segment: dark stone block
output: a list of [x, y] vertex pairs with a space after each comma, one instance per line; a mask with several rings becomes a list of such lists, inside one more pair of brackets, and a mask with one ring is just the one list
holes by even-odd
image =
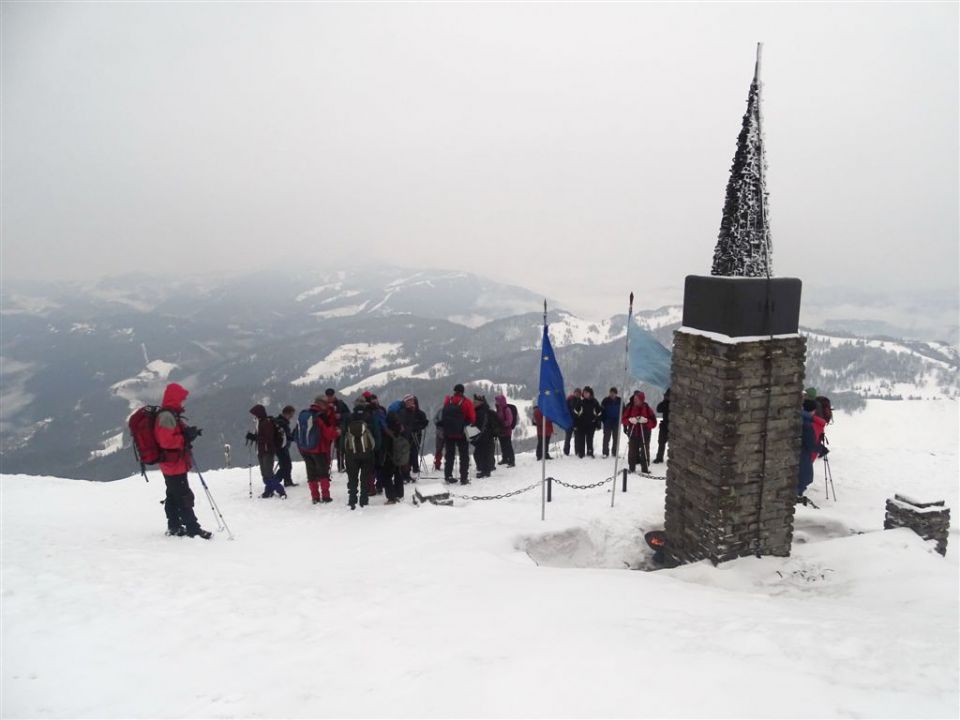
[[[718, 333], [734, 338], [743, 337], [792, 334], [798, 332], [802, 282], [795, 278], [736, 278], [692, 275], [686, 277], [683, 308], [683, 326]], [[713, 352], [723, 351], [714, 347]]]

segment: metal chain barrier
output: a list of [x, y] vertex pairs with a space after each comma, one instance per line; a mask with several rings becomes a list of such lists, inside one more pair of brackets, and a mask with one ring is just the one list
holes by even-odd
[[497, 495], [485, 496], [477, 496], [459, 495], [450, 493], [448, 497], [469, 500], [476, 500], [480, 501], [487, 500], [496, 500], [508, 498], [514, 496], [519, 495], [540, 486], [541, 482], [539, 481], [521, 489], [506, 493]]
[[614, 475], [596, 483], [585, 485], [578, 485], [564, 482], [554, 478], [549, 478], [552, 482], [564, 487], [577, 490], [585, 490], [600, 487], [614, 480]]
[[[502, 494], [484, 496], [474, 495], [464, 495], [448, 493], [448, 497], [458, 499], [480, 501], [505, 499], [522, 494], [540, 486], [541, 482], [539, 481], [520, 489]], [[579, 490], [584, 490], [597, 488], [602, 486], [615, 480], [616, 476], [611, 476], [593, 484], [581, 485], [564, 482], [553, 477], [547, 478], [547, 481], [570, 489]], [[642, 477], [661, 480], [665, 480], [665, 476], [654, 475], [647, 473], [636, 473]]]

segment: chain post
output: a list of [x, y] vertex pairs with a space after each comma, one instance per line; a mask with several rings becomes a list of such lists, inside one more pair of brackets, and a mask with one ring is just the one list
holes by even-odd
[[622, 492], [626, 494], [628, 487], [628, 469], [624, 468], [622, 471]]
[[552, 502], [552, 488], [553, 478], [548, 476], [547, 481], [547, 503]]

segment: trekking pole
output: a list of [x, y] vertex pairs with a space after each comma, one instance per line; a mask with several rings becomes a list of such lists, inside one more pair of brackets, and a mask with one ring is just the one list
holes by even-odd
[[216, 519], [218, 523], [218, 531], [227, 530], [229, 540], [235, 539], [226, 523], [221, 512], [212, 495], [206, 483], [198, 466], [194, 462], [194, 468], [199, 478]]
[[248, 442], [247, 446], [248, 448], [248, 482], [249, 496], [252, 500], [252, 451]]
[[835, 489], [833, 481], [832, 472], [829, 462], [825, 455], [823, 458], [825, 470], [825, 487], [828, 481], [829, 483], [830, 489], [833, 495], [833, 499], [836, 503], [837, 498]]

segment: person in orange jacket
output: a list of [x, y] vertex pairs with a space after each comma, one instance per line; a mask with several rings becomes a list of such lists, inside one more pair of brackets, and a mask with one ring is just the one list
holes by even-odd
[[191, 443], [201, 433], [198, 428], [188, 425], [183, 417], [185, 400], [190, 393], [178, 383], [170, 383], [165, 390], [160, 410], [157, 414], [154, 435], [158, 445], [164, 451], [159, 465], [166, 484], [166, 495], [164, 506], [168, 527], [167, 534], [209, 539], [213, 534], [201, 528], [194, 511], [194, 495], [189, 486], [187, 475], [192, 466]]

